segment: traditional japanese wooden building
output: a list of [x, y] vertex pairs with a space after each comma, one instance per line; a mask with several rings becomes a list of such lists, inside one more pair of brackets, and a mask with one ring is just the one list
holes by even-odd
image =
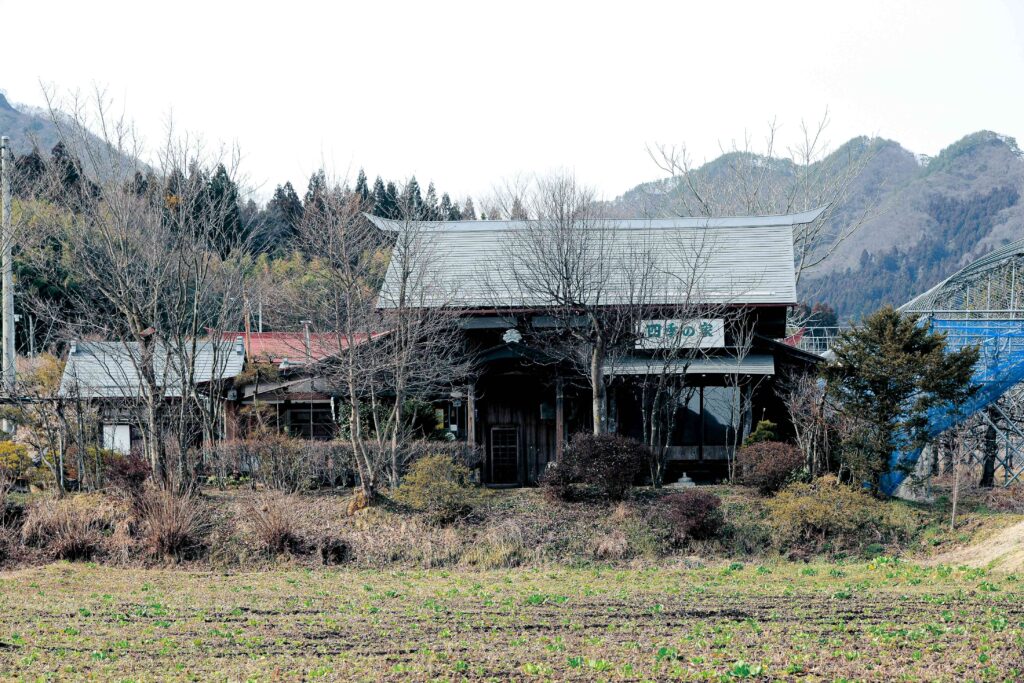
[[[785, 431], [786, 416], [775, 391], [779, 376], [814, 364], [817, 358], [777, 341], [786, 335], [787, 309], [797, 301], [794, 267], [793, 227], [816, 220], [819, 211], [780, 216], [590, 221], [585, 230], [602, 231], [603, 249], [627, 253], [644, 244], [662, 278], [644, 297], [635, 343], [607, 357], [601, 372], [607, 387], [607, 429], [638, 437], [644, 432], [639, 386], [656, 373], [679, 376], [689, 389], [678, 402], [670, 440], [670, 478], [685, 473], [697, 479], [716, 479], [725, 475], [727, 455], [759, 419], [772, 419]], [[592, 428], [592, 396], [588, 379], [575, 365], [552, 355], [535, 341], [536, 332], [552, 325], [552, 303], [539, 288], [524, 287], [521, 269], [531, 267], [520, 238], [539, 226], [528, 221], [467, 221], [412, 224], [372, 217], [378, 228], [389, 231], [416, 230], [421, 242], [420, 268], [428, 269], [431, 293], [421, 299], [426, 306], [443, 307], [455, 316], [476, 369], [472, 381], [459, 385], [441, 404], [446, 425], [456, 439], [483, 450], [482, 480], [490, 485], [525, 485], [536, 482], [549, 462], [557, 458], [570, 434]], [[600, 306], [632, 306], [630, 260], [613, 260]], [[379, 307], [387, 308], [401, 276], [393, 259], [384, 281]], [[696, 350], [668, 360], [659, 350], [665, 338]], [[691, 315], [675, 317], [682, 302]]]

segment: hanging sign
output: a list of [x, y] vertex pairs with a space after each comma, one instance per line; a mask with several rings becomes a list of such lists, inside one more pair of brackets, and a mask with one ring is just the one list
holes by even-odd
[[635, 346], [640, 349], [705, 348], [721, 348], [725, 346], [724, 323], [723, 319], [693, 319], [689, 320], [673, 319], [663, 319], [659, 320], [644, 320], [640, 322], [637, 339]]

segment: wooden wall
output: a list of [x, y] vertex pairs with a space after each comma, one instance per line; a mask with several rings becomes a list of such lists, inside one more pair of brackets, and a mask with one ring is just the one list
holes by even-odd
[[[536, 482], [548, 462], [555, 458], [555, 423], [553, 410], [555, 399], [555, 388], [537, 377], [510, 374], [488, 376], [476, 384], [477, 442], [485, 448], [486, 457], [483, 480], [488, 483], [504, 483], [524, 485]], [[516, 481], [493, 482], [491, 463], [491, 435], [493, 427], [513, 427], [517, 429], [519, 444], [518, 475]], [[542, 402], [551, 406], [550, 419], [542, 419], [541, 410]]]

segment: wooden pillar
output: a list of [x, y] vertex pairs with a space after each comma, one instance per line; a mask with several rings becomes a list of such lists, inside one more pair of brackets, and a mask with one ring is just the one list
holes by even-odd
[[560, 460], [564, 449], [565, 433], [564, 406], [564, 380], [559, 376], [556, 380], [555, 395], [555, 450], [556, 460]]
[[607, 412], [608, 416], [607, 429], [608, 433], [618, 433], [618, 417], [617, 394], [615, 385], [606, 388], [606, 395], [608, 403], [608, 408]]
[[699, 387], [699, 406], [700, 424], [699, 435], [698, 460], [704, 460], [705, 434], [705, 413], [704, 390], [704, 386]]
[[473, 449], [476, 445], [476, 414], [475, 391], [475, 384], [471, 383], [466, 387], [466, 424], [467, 444], [468, 448]]

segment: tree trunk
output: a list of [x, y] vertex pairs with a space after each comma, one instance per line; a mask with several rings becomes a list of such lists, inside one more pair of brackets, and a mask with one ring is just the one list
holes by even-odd
[[390, 443], [390, 459], [391, 469], [390, 484], [393, 489], [398, 487], [399, 483], [399, 463], [398, 452], [402, 426], [402, 404], [404, 400], [404, 392], [402, 387], [398, 386], [396, 389], [394, 413]]
[[162, 440], [158, 437], [159, 427], [159, 418], [154, 401], [150, 399], [147, 404], [147, 444], [149, 451], [153, 479], [161, 486], [166, 486], [167, 480], [166, 462], [163, 455]]
[[990, 409], [988, 412], [988, 418], [990, 421], [987, 425], [984, 440], [984, 459], [982, 476], [979, 485], [984, 488], [990, 488], [994, 487], [995, 481], [995, 471], [997, 451], [997, 435], [996, 430], [992, 423], [995, 418], [995, 411]]
[[603, 365], [605, 352], [603, 339], [598, 339], [594, 344], [591, 354], [590, 380], [592, 387], [592, 404], [593, 434], [598, 435], [605, 432], [607, 417], [605, 386], [603, 375]]

